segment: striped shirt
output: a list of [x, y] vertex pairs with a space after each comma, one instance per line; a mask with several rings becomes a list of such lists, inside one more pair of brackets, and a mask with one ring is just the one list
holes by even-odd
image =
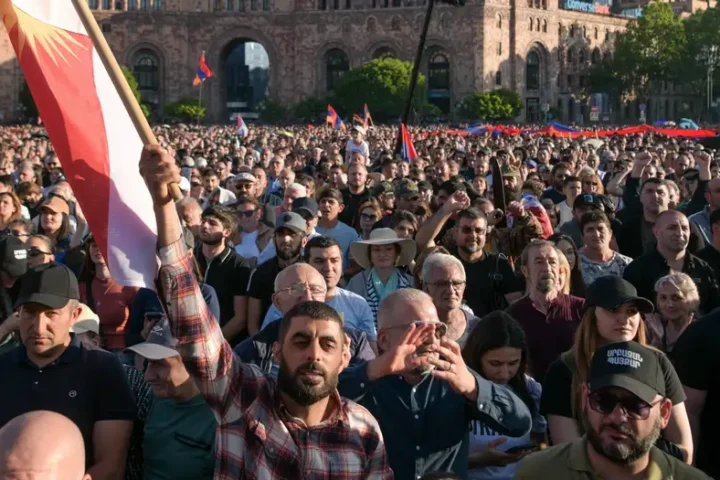
[[242, 363], [224, 339], [218, 323], [213, 319], [206, 306], [191, 267], [192, 254], [186, 251], [184, 243], [179, 240], [159, 251], [161, 261], [160, 282], [163, 300], [166, 304], [174, 336], [178, 339], [180, 352], [186, 366], [218, 420], [216, 439], [216, 465], [214, 476], [215, 480], [280, 478], [341, 480], [360, 479], [392, 479], [393, 475], [390, 469], [381, 432], [376, 420], [366, 409], [334, 393], [331, 400], [337, 407], [328, 420], [317, 426], [309, 427], [289, 415], [282, 405], [275, 381], [254, 366]]

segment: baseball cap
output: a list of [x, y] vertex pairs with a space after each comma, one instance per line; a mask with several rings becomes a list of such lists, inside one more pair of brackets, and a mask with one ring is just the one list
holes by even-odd
[[257, 180], [255, 176], [250, 173], [244, 172], [240, 172], [242, 173], [238, 173], [233, 177], [235, 182], [244, 182], [255, 183]]
[[22, 277], [20, 289], [15, 308], [26, 304], [35, 303], [55, 309], [63, 308], [71, 300], [79, 300], [79, 290], [76, 275], [66, 266], [56, 262], [52, 262], [29, 269]]
[[537, 163], [533, 160], [527, 160], [525, 163], [526, 166], [532, 168], [537, 168]]
[[588, 377], [591, 392], [610, 387], [617, 387], [625, 389], [647, 403], [652, 403], [657, 395], [666, 396], [665, 379], [664, 373], [659, 356], [663, 353], [643, 346], [633, 341], [607, 344], [601, 347], [594, 353]]
[[310, 217], [314, 218], [318, 217], [319, 207], [317, 203], [314, 199], [307, 197], [302, 197], [294, 200], [292, 204], [292, 212], [299, 213], [303, 212], [307, 212]]
[[587, 206], [592, 206], [604, 211], [604, 207], [603, 202], [599, 199], [597, 195], [593, 194], [580, 194], [575, 200], [573, 205], [573, 209], [578, 209]]
[[415, 196], [419, 196], [419, 189], [417, 184], [413, 181], [409, 179], [400, 179], [395, 186], [395, 193], [397, 197]]
[[507, 165], [503, 165], [501, 172], [503, 177], [521, 177], [520, 170], [515, 167], [510, 166], [506, 164]]
[[654, 309], [654, 305], [650, 300], [638, 296], [636, 288], [630, 282], [616, 275], [606, 275], [597, 278], [593, 283], [588, 286], [586, 293], [586, 300], [585, 307], [596, 306], [612, 311], [627, 303], [634, 303], [641, 313], [652, 313]]
[[63, 213], [69, 216], [69, 206], [67, 202], [62, 198], [56, 195], [51, 195], [41, 204], [40, 209], [46, 208], [50, 210], [54, 213]]
[[145, 342], [137, 344], [127, 348], [126, 350], [131, 351], [149, 360], [159, 360], [174, 357], [180, 355], [177, 349], [178, 343], [177, 339], [173, 337], [167, 317], [163, 317], [151, 330]]
[[418, 185], [418, 190], [433, 190], [432, 184], [428, 181], [427, 180], [423, 180], [419, 182], [418, 181], [417, 187]]
[[394, 192], [393, 187], [391, 183], [387, 181], [383, 181], [374, 186], [371, 191], [371, 196], [376, 197], [382, 194]]
[[288, 228], [296, 232], [301, 233], [305, 233], [307, 230], [307, 224], [305, 220], [297, 213], [291, 212], [287, 212], [280, 215], [276, 218], [275, 227], [276, 232], [282, 228]]
[[366, 134], [366, 131], [364, 127], [360, 125], [354, 125], [351, 130], [355, 130], [364, 135]]
[[97, 314], [90, 309], [86, 304], [80, 303], [81, 313], [74, 325], [71, 327], [70, 331], [76, 334], [81, 334], [89, 332], [92, 332], [99, 335], [100, 331], [99, 318]]
[[14, 279], [17, 279], [24, 275], [27, 269], [27, 246], [19, 238], [9, 235], [0, 237], [0, 271], [4, 271]]

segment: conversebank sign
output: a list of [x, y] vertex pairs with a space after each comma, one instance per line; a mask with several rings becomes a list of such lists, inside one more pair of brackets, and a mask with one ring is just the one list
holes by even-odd
[[610, 14], [610, 5], [606, 4], [602, 4], [597, 2], [593, 3], [586, 2], [578, 0], [565, 0], [565, 9], [570, 10], [580, 11], [588, 13], [606, 14]]

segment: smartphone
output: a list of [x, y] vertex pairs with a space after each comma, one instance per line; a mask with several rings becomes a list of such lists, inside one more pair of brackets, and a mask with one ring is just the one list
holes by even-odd
[[513, 447], [505, 451], [505, 453], [512, 454], [516, 454], [533, 450], [537, 449], [536, 445], [532, 444], [526, 444], [528, 445], [524, 445]]

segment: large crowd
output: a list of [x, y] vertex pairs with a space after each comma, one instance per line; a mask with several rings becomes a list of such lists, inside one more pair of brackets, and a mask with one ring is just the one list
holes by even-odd
[[[355, 125], [348, 133], [324, 127], [253, 127], [241, 138], [233, 126], [165, 125], [153, 127], [159, 144], [147, 147], [134, 159], [152, 199], [157, 225], [158, 276], [152, 289], [117, 284], [42, 126], [0, 127], [0, 479], [131, 480], [270, 479], [687, 479], [720, 478], [720, 460], [714, 456], [720, 420], [720, 152], [692, 140], [648, 133], [600, 138], [558, 138], [535, 133], [463, 135], [438, 127], [410, 128], [418, 157], [409, 162], [394, 154], [396, 127]], [[173, 197], [171, 184], [178, 185], [182, 198]]]

